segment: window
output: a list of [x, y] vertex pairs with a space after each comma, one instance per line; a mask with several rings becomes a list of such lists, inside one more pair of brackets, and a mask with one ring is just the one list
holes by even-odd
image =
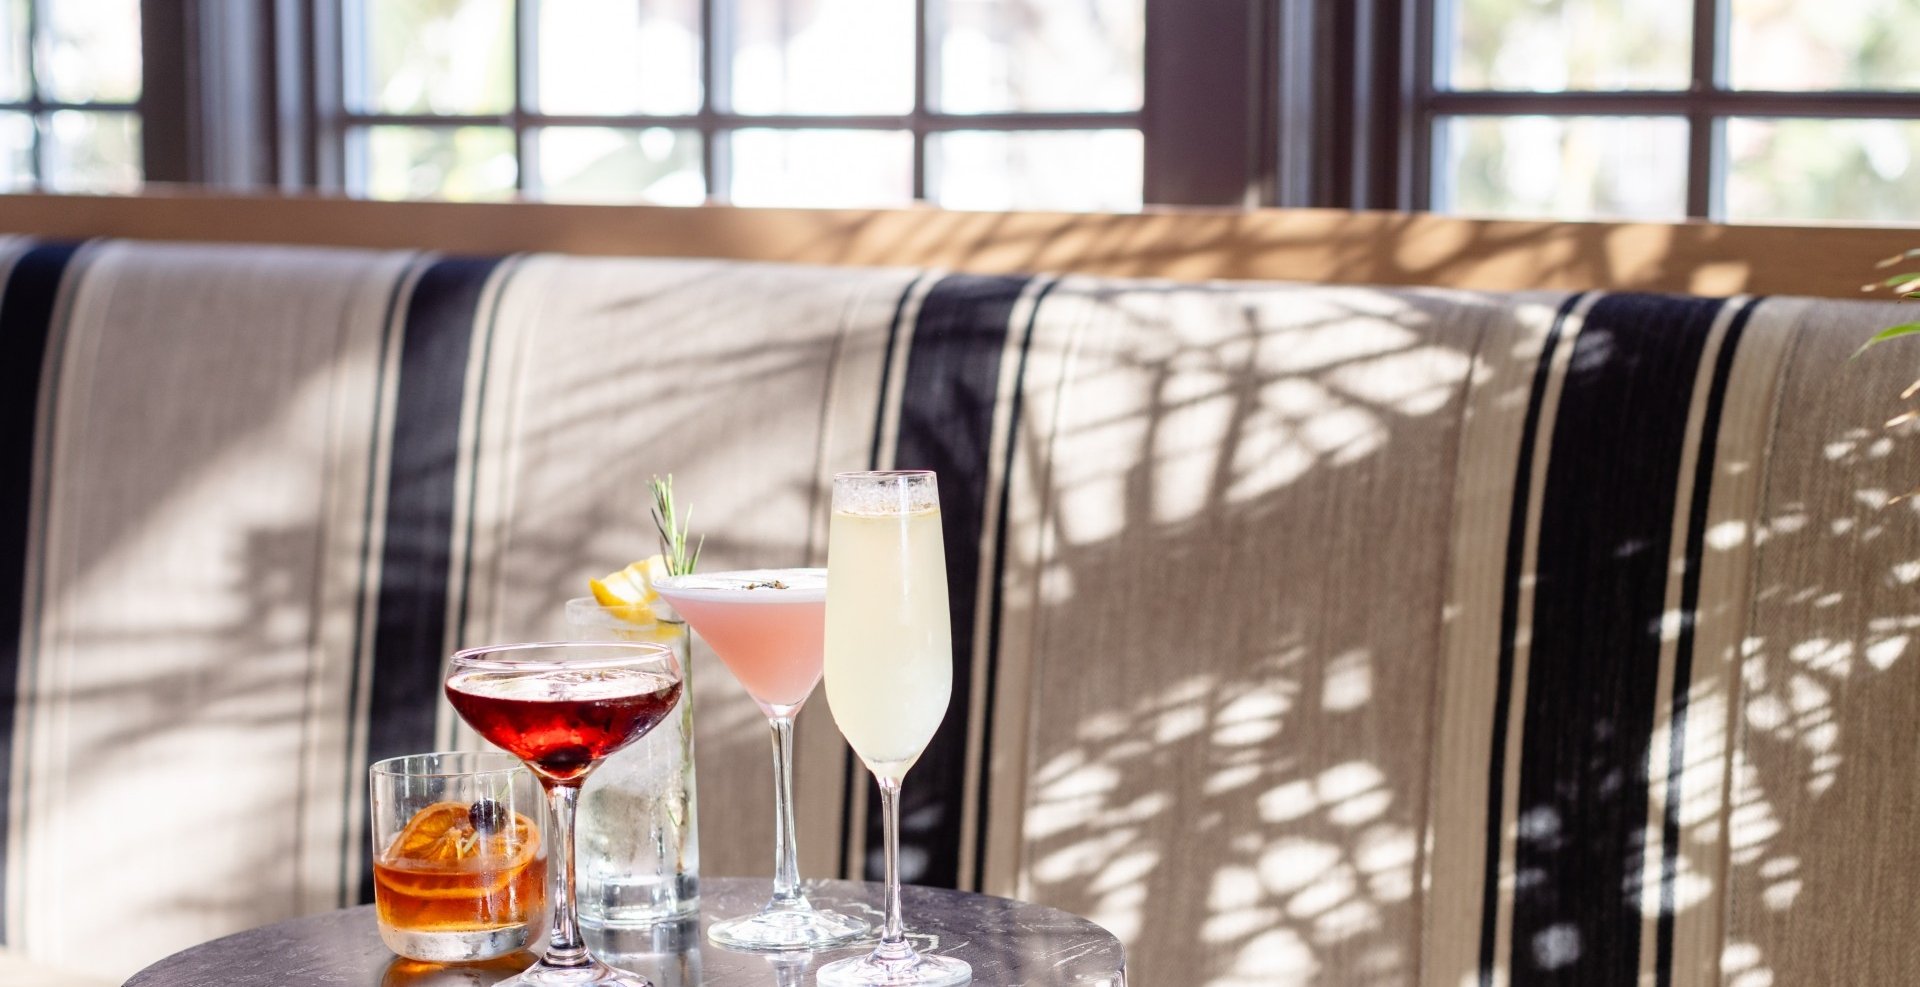
[[1920, 36], [1900, 26], [1920, 22], [1920, 0], [1565, 0], [1447, 0], [1422, 28], [1430, 40], [1414, 98], [1416, 154], [1416, 206], [1467, 214], [1565, 218], [1712, 218], [1739, 222], [1845, 220], [1915, 222], [1920, 214]]
[[65, 192], [125, 191], [137, 187], [142, 179], [140, 5], [137, 0], [91, 0], [85, 4], [47, 0], [0, 0], [0, 188], [40, 187]]
[[770, 206], [894, 206], [920, 199], [955, 208], [1124, 210], [1142, 201], [1143, 0], [349, 0], [342, 6], [342, 109], [332, 127], [349, 192], [383, 198], [428, 196], [695, 204], [707, 200]]

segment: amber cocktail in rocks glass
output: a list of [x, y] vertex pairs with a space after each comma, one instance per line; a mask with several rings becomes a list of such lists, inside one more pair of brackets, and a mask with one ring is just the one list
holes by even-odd
[[609, 987], [653, 987], [647, 978], [617, 970], [590, 956], [579, 934], [574, 886], [574, 819], [582, 783], [606, 757], [638, 740], [672, 711], [682, 689], [682, 671], [671, 649], [654, 643], [578, 643], [562, 642], [474, 648], [453, 655], [444, 688], [452, 707], [483, 738], [521, 759], [546, 791], [554, 837], [553, 918], [547, 951], [538, 963], [504, 985], [523, 987], [602, 985]]

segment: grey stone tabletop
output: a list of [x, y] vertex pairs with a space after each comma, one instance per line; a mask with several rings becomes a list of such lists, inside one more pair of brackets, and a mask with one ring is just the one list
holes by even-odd
[[[371, 905], [263, 926], [197, 946], [157, 962], [131, 978], [124, 987], [485, 987], [513, 975], [534, 960], [524, 952], [483, 964], [440, 966], [397, 958], [380, 942]], [[1123, 949], [1113, 935], [1089, 920], [1045, 906], [972, 893], [908, 886], [902, 892], [903, 912], [914, 947], [960, 957], [973, 966], [973, 983], [982, 987], [1039, 987], [1043, 985], [1125, 986]], [[764, 954], [733, 951], [705, 941], [707, 922], [757, 910], [771, 892], [768, 879], [703, 878], [700, 922], [613, 933], [585, 930], [590, 948], [610, 964], [647, 975], [659, 987], [800, 987], [815, 984], [814, 970], [828, 961], [865, 952], [872, 944], [815, 953]], [[882, 885], [862, 882], [808, 881], [805, 889], [815, 904], [867, 916], [876, 927], [881, 924]]]

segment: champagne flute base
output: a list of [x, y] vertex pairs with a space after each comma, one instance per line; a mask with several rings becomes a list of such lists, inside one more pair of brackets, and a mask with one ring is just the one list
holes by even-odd
[[803, 899], [796, 905], [785, 907], [774, 902], [758, 913], [717, 922], [709, 927], [708, 939], [716, 945], [736, 950], [778, 952], [824, 949], [847, 945], [872, 935], [872, 928], [863, 921], [836, 912], [814, 909]]
[[498, 982], [494, 987], [656, 987], [646, 976], [618, 969], [589, 956], [584, 963], [574, 966], [549, 965], [544, 960], [535, 964], [516, 977]]
[[971, 967], [963, 961], [947, 956], [917, 953], [902, 942], [897, 952], [889, 950], [886, 943], [866, 956], [839, 960], [821, 967], [816, 980], [823, 987], [954, 987], [971, 982]]

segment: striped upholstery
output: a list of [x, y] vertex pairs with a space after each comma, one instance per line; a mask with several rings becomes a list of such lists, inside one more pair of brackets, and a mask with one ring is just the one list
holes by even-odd
[[[1878, 429], [1904, 383], [1901, 357], [1845, 358], [1893, 309], [1863, 303], [1214, 284], [546, 256], [466, 258], [362, 251], [1, 240], [0, 680], [5, 807], [0, 928], [11, 956], [116, 978], [174, 948], [266, 921], [365, 898], [364, 764], [382, 755], [471, 742], [437, 695], [441, 659], [462, 643], [547, 636], [582, 580], [650, 549], [643, 480], [672, 470], [716, 566], [824, 563], [827, 477], [840, 468], [925, 467], [941, 472], [957, 666], [952, 712], [905, 788], [903, 865], [910, 880], [1018, 895], [1088, 914], [1124, 937], [1138, 984], [1533, 985], [1900, 983], [1920, 981], [1910, 903], [1920, 891], [1920, 603], [1915, 510], [1883, 503], [1918, 477], [1912, 436]], [[772, 825], [760, 714], [708, 659], [696, 683], [705, 871], [763, 874]], [[872, 787], [818, 710], [800, 720], [802, 870], [874, 875], [879, 839]]]

